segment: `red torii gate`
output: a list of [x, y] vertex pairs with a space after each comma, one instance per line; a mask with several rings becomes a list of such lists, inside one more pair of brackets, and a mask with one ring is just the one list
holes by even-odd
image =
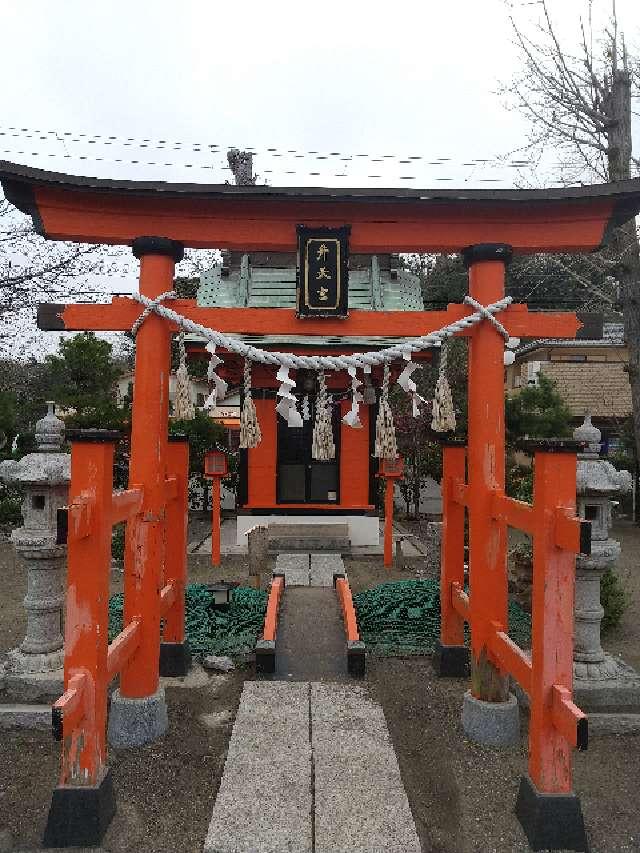
[[[580, 550], [580, 522], [575, 516], [575, 447], [547, 447], [537, 456], [534, 508], [504, 496], [504, 341], [486, 321], [463, 333], [469, 336], [469, 442], [466, 450], [449, 446], [444, 452], [443, 628], [438, 666], [442, 675], [466, 672], [462, 619], [471, 622], [472, 695], [481, 700], [502, 700], [510, 673], [531, 696], [530, 766], [518, 802], [517, 813], [533, 846], [586, 848], [579, 801], [571, 791], [570, 747], [586, 745], [586, 718], [571, 702], [572, 607], [574, 554]], [[584, 252], [599, 248], [610, 230], [640, 211], [640, 182], [538, 191], [494, 191], [352, 190], [185, 185], [78, 178], [0, 162], [0, 176], [7, 199], [32, 217], [37, 231], [49, 239], [130, 245], [140, 262], [140, 293], [152, 299], [173, 288], [174, 266], [184, 247], [292, 251], [296, 249], [296, 225], [351, 226], [351, 250], [362, 253], [445, 251], [463, 253], [469, 271], [470, 295], [485, 305], [504, 297], [505, 271], [512, 252]], [[53, 710], [63, 745], [62, 773], [49, 816], [48, 842], [64, 845], [97, 843], [115, 809], [106, 758], [105, 725], [107, 683], [120, 671], [120, 696], [141, 714], [148, 740], [162, 731], [163, 699], [158, 690], [160, 659], [171, 675], [186, 671], [188, 659], [183, 630], [184, 538], [167, 536], [170, 524], [184, 530], [187, 503], [179, 497], [186, 472], [186, 454], [170, 454], [167, 439], [169, 358], [172, 325], [152, 313], [137, 334], [129, 491], [111, 494], [109, 436], [95, 435], [73, 445], [69, 546], [70, 593], [66, 629], [65, 694]], [[465, 306], [451, 305], [444, 312], [352, 312], [346, 320], [299, 319], [288, 309], [202, 309], [191, 300], [175, 300], [170, 306], [183, 316], [224, 332], [327, 335], [423, 335], [471, 312]], [[531, 660], [507, 637], [506, 524], [535, 533], [533, 649]], [[104, 305], [40, 306], [39, 322], [42, 329], [128, 331], [143, 309], [127, 298], [116, 298]], [[125, 628], [107, 649], [105, 601], [110, 524], [129, 519], [125, 567]], [[513, 337], [574, 337], [579, 325], [574, 314], [530, 314], [524, 305], [511, 305], [499, 319]], [[462, 555], [465, 506], [469, 514], [470, 593], [463, 591]], [[160, 615], [168, 614], [170, 629], [161, 645]], [[557, 449], [569, 454], [546, 458]]]

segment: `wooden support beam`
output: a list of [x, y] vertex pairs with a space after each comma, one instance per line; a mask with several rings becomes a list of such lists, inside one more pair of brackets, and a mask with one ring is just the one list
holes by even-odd
[[492, 518], [506, 525], [533, 535], [535, 524], [535, 517], [533, 507], [527, 503], [510, 498], [499, 492], [495, 492], [492, 499], [492, 509], [491, 507]]
[[114, 525], [126, 521], [139, 511], [143, 499], [142, 488], [114, 491], [112, 497], [112, 501], [111, 524]]
[[107, 656], [107, 674], [109, 682], [119, 673], [125, 664], [132, 656], [138, 647], [140, 642], [142, 629], [140, 619], [135, 618], [121, 631], [108, 647]]
[[52, 726], [54, 739], [60, 741], [63, 737], [63, 732], [65, 725], [68, 732], [78, 727], [85, 715], [86, 711], [85, 703], [86, 695], [85, 691], [87, 680], [86, 673], [77, 673], [69, 679], [68, 686], [64, 693], [52, 706]]
[[73, 502], [68, 508], [68, 524], [67, 541], [78, 541], [87, 538], [93, 532], [95, 500], [87, 493], [82, 493], [75, 498]]
[[280, 602], [284, 588], [284, 576], [277, 576], [272, 579], [265, 617], [263, 633], [263, 640], [269, 642], [274, 642], [276, 638], [277, 627]]
[[178, 496], [179, 486], [178, 479], [174, 476], [170, 476], [165, 479], [165, 497], [168, 504]]
[[553, 725], [557, 730], [567, 741], [569, 745], [581, 751], [587, 750], [588, 744], [588, 717], [572, 702], [572, 694], [567, 688], [560, 685], [554, 684], [552, 688], [552, 697], [551, 714]]
[[352, 595], [348, 581], [343, 577], [338, 577], [335, 582], [336, 591], [340, 602], [344, 623], [347, 642], [358, 642], [360, 638]]
[[451, 500], [464, 508], [469, 505], [469, 487], [460, 479], [451, 481]]
[[562, 508], [558, 508], [555, 513], [555, 530], [554, 541], [557, 547], [575, 554], [581, 554], [584, 544], [584, 532], [582, 528], [583, 522], [580, 518], [576, 517], [572, 511]]
[[[347, 319], [298, 319], [294, 310], [281, 308], [207, 308], [198, 306], [194, 300], [179, 299], [168, 302], [167, 307], [199, 324], [222, 332], [236, 334], [301, 335], [322, 338], [329, 336], [385, 336], [404, 337], [421, 336], [474, 313], [472, 309], [462, 304], [450, 304], [445, 311], [381, 311], [351, 310]], [[60, 330], [129, 331], [144, 309], [142, 305], [129, 298], [114, 296], [111, 303], [103, 304], [84, 303], [64, 305], [41, 304], [38, 310], [38, 326], [44, 330]], [[574, 313], [530, 312], [526, 305], [513, 304], [497, 315], [500, 321], [513, 337], [574, 337], [581, 325]], [[459, 334], [464, 336], [473, 335], [473, 327]], [[170, 331], [176, 331], [177, 327], [170, 322]]]
[[160, 612], [162, 617], [169, 610], [175, 601], [176, 595], [176, 590], [175, 583], [173, 580], [165, 584], [160, 591]]
[[494, 623], [495, 632], [489, 636], [488, 648], [490, 656], [500, 669], [512, 676], [526, 693], [530, 695], [531, 687], [531, 681], [532, 665], [530, 657], [503, 631]]
[[453, 582], [451, 585], [451, 602], [454, 609], [464, 620], [468, 622], [470, 613], [470, 599], [459, 583]]

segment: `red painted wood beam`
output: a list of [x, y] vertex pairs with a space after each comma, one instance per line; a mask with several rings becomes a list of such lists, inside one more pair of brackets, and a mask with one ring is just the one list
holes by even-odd
[[132, 656], [139, 646], [142, 632], [141, 623], [140, 619], [135, 618], [119, 633], [108, 647], [107, 656], [107, 675], [109, 682], [119, 673], [125, 664]]
[[[352, 310], [347, 319], [298, 319], [294, 309], [255, 308], [205, 308], [197, 306], [195, 300], [175, 300], [168, 304], [169, 308], [199, 324], [226, 333], [277, 335], [293, 335], [323, 338], [334, 336], [376, 336], [417, 337], [439, 329], [474, 312], [467, 306], [460, 304], [450, 304], [446, 311], [380, 311]], [[39, 307], [38, 322], [40, 328], [46, 330], [59, 330], [128, 331], [143, 311], [143, 306], [129, 298], [114, 297], [111, 303], [103, 304], [86, 303], [63, 305], [44, 304]], [[525, 304], [512, 304], [498, 315], [499, 320], [513, 337], [574, 337], [581, 325], [573, 312], [530, 312]], [[461, 335], [471, 335], [473, 330], [465, 330]], [[169, 323], [173, 331], [178, 328]]]

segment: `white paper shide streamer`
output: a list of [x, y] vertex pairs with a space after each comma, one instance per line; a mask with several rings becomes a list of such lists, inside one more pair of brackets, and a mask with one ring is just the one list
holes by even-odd
[[216, 367], [220, 365], [222, 361], [216, 354], [216, 344], [210, 341], [206, 346], [206, 350], [210, 353], [210, 358], [207, 375], [210, 386], [210, 393], [204, 404], [204, 410], [211, 411], [215, 409], [219, 401], [224, 399], [228, 387], [226, 381], [220, 378], [216, 372]]
[[356, 368], [350, 367], [348, 371], [351, 377], [351, 398], [352, 402], [351, 409], [342, 417], [342, 422], [352, 428], [362, 428], [362, 424], [360, 420], [359, 411], [359, 403], [364, 401], [364, 396], [358, 389], [363, 383], [357, 379], [356, 372]]
[[303, 421], [301, 416], [296, 407], [296, 397], [292, 392], [295, 385], [295, 379], [292, 379], [289, 375], [290, 368], [283, 365], [278, 371], [276, 377], [281, 384], [276, 393], [276, 395], [279, 399], [276, 409], [277, 413], [286, 421], [289, 427], [297, 428], [302, 427]]
[[421, 366], [411, 361], [408, 361], [397, 381], [400, 386], [405, 392], [411, 396], [412, 400], [412, 414], [414, 418], [420, 416], [420, 403], [426, 403], [427, 401], [421, 395], [417, 393], [417, 386], [415, 382], [411, 377], [414, 371]]

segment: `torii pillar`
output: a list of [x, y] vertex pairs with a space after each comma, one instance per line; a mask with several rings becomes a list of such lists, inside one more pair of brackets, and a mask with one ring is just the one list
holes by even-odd
[[[165, 481], [168, 457], [169, 382], [171, 347], [171, 329], [164, 320], [152, 313], [142, 323], [136, 337], [135, 378], [133, 396], [129, 488], [142, 488], [143, 498], [139, 523], [128, 524], [125, 553], [124, 602], [124, 627], [135, 618], [141, 618], [144, 628], [137, 651], [121, 673], [119, 690], [115, 691], [112, 698], [108, 733], [110, 743], [115, 746], [139, 746], [154, 740], [165, 733], [168, 723], [164, 691], [159, 685], [160, 639], [160, 591], [164, 582], [166, 535], [166, 500]], [[140, 260], [140, 293], [152, 299], [173, 289], [175, 266], [183, 257], [183, 244], [161, 237], [137, 237], [131, 244], [134, 255]]]
[[[471, 691], [465, 695], [462, 721], [464, 728], [477, 734], [479, 717], [484, 719], [493, 739], [508, 743], [518, 738], [519, 727], [518, 705], [509, 693], [509, 676], [499, 671], [488, 657], [488, 637], [498, 624], [500, 630], [508, 631], [508, 599], [506, 527], [493, 517], [492, 502], [494, 494], [504, 493], [505, 481], [504, 340], [491, 323], [482, 323], [474, 331], [469, 344], [468, 389], [468, 482], [472, 498], [468, 508], [469, 528], [469, 586], [473, 608], [471, 622]], [[463, 260], [468, 271], [470, 296], [483, 304], [489, 304], [504, 298], [506, 269], [513, 252], [509, 245], [489, 243], [470, 246], [463, 251]]]

